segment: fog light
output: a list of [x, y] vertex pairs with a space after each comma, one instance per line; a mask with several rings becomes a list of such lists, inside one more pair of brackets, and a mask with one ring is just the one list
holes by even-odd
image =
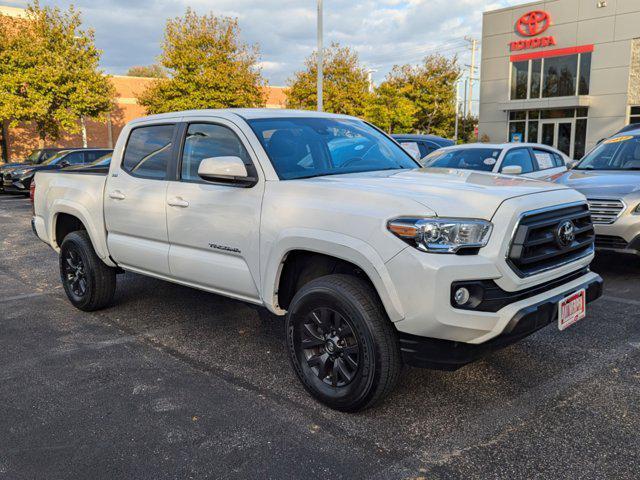
[[470, 293], [468, 289], [463, 287], [460, 287], [462, 288], [458, 288], [455, 292], [454, 297], [455, 302], [459, 305], [465, 305], [470, 299]]

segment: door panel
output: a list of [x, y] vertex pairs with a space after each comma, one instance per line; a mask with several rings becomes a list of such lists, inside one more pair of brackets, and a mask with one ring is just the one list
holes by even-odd
[[242, 141], [242, 133], [230, 122], [220, 120], [215, 123], [191, 123], [187, 129], [180, 169], [181, 181], [170, 182], [167, 191], [167, 222], [170, 246], [169, 263], [172, 277], [207, 289], [254, 301], [259, 300], [259, 231], [261, 206], [264, 188], [264, 181], [248, 188], [204, 182], [197, 175], [198, 166], [203, 158], [230, 156], [240, 157], [244, 161], [250, 175], [257, 173], [249, 154]]
[[166, 178], [172, 159], [175, 125], [154, 125], [137, 128], [131, 131], [123, 157], [122, 163], [118, 169], [113, 169], [107, 180], [105, 195], [105, 220], [108, 233], [107, 240], [109, 251], [114, 260], [123, 266], [161, 275], [169, 275], [168, 253], [169, 249], [166, 215], [166, 193], [168, 185]]

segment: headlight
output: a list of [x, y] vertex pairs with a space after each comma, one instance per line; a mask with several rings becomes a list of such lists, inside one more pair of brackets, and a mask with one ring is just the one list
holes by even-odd
[[488, 241], [492, 230], [492, 224], [486, 220], [464, 219], [430, 218], [416, 218], [400, 217], [388, 222], [387, 228], [398, 237], [420, 250], [433, 253], [455, 253], [462, 249], [485, 247]]

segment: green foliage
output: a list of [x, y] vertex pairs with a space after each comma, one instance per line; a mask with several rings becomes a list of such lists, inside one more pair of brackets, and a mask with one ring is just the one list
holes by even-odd
[[366, 109], [365, 116], [367, 120], [389, 133], [406, 133], [411, 132], [416, 121], [417, 108], [408, 98], [403, 95], [401, 90], [397, 88], [393, 85], [385, 81], [378, 86], [375, 91], [370, 103]]
[[157, 64], [146, 66], [134, 66], [129, 69], [126, 76], [144, 77], [149, 78], [167, 78], [167, 74], [161, 65]]
[[162, 53], [160, 59], [162, 65], [169, 73], [169, 78], [152, 85], [138, 97], [139, 103], [147, 108], [148, 113], [158, 113], [193, 109], [265, 106], [264, 89], [265, 82], [257, 65], [258, 50], [239, 41], [239, 27], [236, 19], [211, 15], [200, 16], [188, 8], [185, 15], [167, 21]]
[[[363, 116], [370, 98], [368, 76], [367, 70], [361, 66], [358, 55], [348, 47], [340, 47], [338, 43], [334, 43], [328, 48], [323, 50], [323, 102], [324, 110], [328, 112], [359, 116]], [[292, 108], [312, 110], [317, 108], [317, 51], [305, 60], [305, 69], [295, 73], [293, 78], [289, 80], [289, 88], [287, 94], [287, 107]]]
[[17, 24], [10, 19], [4, 18], [0, 22], [0, 118], [11, 121], [12, 126], [21, 121], [34, 121], [41, 140], [58, 138], [62, 130], [77, 132], [81, 129], [78, 120], [81, 116], [99, 118], [113, 107], [114, 89], [108, 78], [98, 67], [101, 52], [95, 48], [93, 31], [81, 29], [80, 13], [71, 6], [66, 12], [57, 8], [41, 7], [37, 1], [28, 7], [25, 19], [19, 19]]
[[460, 116], [459, 121], [459, 126], [458, 143], [472, 143], [479, 142], [475, 134], [475, 129], [478, 124], [478, 117], [470, 115], [467, 115], [467, 117]]
[[[448, 137], [452, 137], [454, 133], [455, 115], [455, 83], [459, 75], [459, 71], [456, 58], [448, 59], [440, 55], [426, 56], [422, 63], [416, 66], [410, 65], [394, 66], [392, 70], [378, 90], [384, 86], [385, 90], [395, 91], [399, 95], [409, 101], [415, 110], [411, 128], [399, 127], [405, 130], [427, 133]], [[406, 113], [401, 116], [408, 121]]]

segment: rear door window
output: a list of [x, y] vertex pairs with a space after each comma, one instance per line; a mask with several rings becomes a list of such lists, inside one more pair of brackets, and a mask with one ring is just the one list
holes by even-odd
[[155, 125], [144, 127], [138, 127], [131, 131], [125, 150], [122, 164], [122, 168], [131, 175], [143, 178], [162, 180], [167, 179], [167, 170], [172, 158], [174, 129], [176, 125]]
[[534, 158], [536, 159], [538, 170], [544, 170], [558, 167], [558, 160], [555, 158], [559, 156], [558, 155], [548, 151], [540, 149], [533, 149]]

